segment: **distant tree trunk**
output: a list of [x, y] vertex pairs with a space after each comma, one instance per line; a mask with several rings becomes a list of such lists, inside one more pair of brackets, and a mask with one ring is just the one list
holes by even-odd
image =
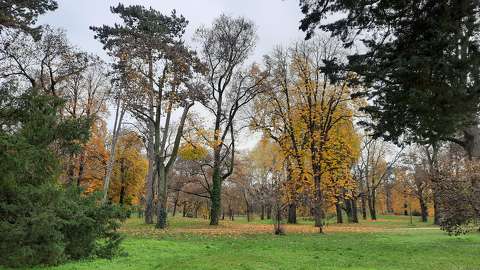
[[260, 217], [262, 221], [263, 220], [265, 219], [265, 204], [262, 203], [261, 206], [261, 213]]
[[353, 199], [347, 199], [345, 200], [346, 206], [346, 211], [349, 224], [350, 223], [358, 223], [358, 215], [357, 211], [356, 200], [352, 198]]
[[356, 199], [352, 199], [350, 200], [351, 204], [351, 217], [352, 215], [351, 222], [353, 223], [357, 223], [359, 222], [358, 217], [357, 201]]
[[368, 199], [368, 204], [370, 215], [372, 220], [376, 220], [377, 219], [376, 210], [376, 192], [373, 188], [369, 194]]
[[182, 216], [185, 217], [186, 217], [187, 209], [187, 202], [185, 202], [183, 203], [183, 207]]
[[223, 207], [222, 208], [222, 218], [220, 219], [225, 220], [225, 211]]
[[392, 185], [388, 184], [385, 184], [385, 189], [386, 201], [385, 199], [386, 206], [386, 210], [388, 214], [393, 214], [394, 210], [393, 209], [393, 200], [392, 189]]
[[435, 192], [435, 189], [434, 192], [433, 196], [434, 210], [434, 224], [436, 225], [440, 225], [440, 211], [438, 201], [438, 196]]
[[195, 205], [194, 214], [194, 218], [198, 218], [198, 214], [199, 206], [198, 204]]
[[231, 209], [231, 205], [229, 205], [229, 214], [230, 220], [232, 220], [233, 222], [234, 218], [234, 213], [232, 207]]
[[296, 210], [296, 202], [291, 202], [288, 206], [288, 216], [287, 223], [290, 224], [295, 224], [297, 223]]
[[172, 216], [175, 216], [178, 203], [179, 199], [179, 195], [180, 191], [177, 191], [176, 194], [174, 201], [174, 204]]
[[367, 212], [366, 199], [366, 195], [363, 193], [361, 196], [361, 206], [362, 216], [363, 220], [366, 220], [367, 218]]
[[423, 196], [420, 196], [419, 201], [420, 206], [421, 210], [421, 218], [422, 222], [428, 222], [428, 208], [424, 199]]
[[265, 208], [267, 208], [266, 211], [266, 217], [269, 221], [271, 218], [271, 216], [272, 208], [270, 204]]
[[85, 168], [85, 159], [86, 159], [85, 155], [85, 151], [83, 149], [79, 157], [79, 169], [77, 179], [77, 187], [80, 187], [82, 181], [84, 176]]
[[337, 203], [335, 203], [336, 210], [337, 224], [339, 224], [343, 223], [342, 210], [340, 205], [337, 201]]
[[246, 210], [247, 222], [250, 222], [251, 220], [250, 206], [248, 205], [247, 204]]
[[121, 186], [119, 198], [119, 204], [122, 205], [124, 204], [125, 195], [126, 191], [126, 172], [125, 159], [122, 158], [121, 161], [120, 168]]

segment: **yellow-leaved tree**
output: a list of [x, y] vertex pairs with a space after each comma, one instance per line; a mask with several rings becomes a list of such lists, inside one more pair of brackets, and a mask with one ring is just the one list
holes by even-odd
[[[353, 112], [355, 105], [350, 96], [355, 90], [349, 86], [348, 82], [352, 75], [334, 68], [336, 63], [341, 59], [343, 54], [339, 41], [327, 38], [319, 38], [312, 41], [304, 41], [295, 43], [287, 49], [277, 48], [271, 55], [266, 57], [266, 64], [270, 67], [271, 73], [268, 84], [268, 89], [257, 98], [252, 115], [252, 128], [261, 131], [277, 142], [287, 160], [285, 164], [288, 181], [289, 199], [294, 206], [298, 203], [300, 198], [307, 202], [313, 213], [316, 227], [322, 232], [323, 223], [322, 218], [325, 214], [327, 194], [334, 194], [337, 198], [342, 183], [347, 191], [352, 182], [349, 170], [358, 156], [358, 138], [353, 128]], [[289, 211], [289, 221], [294, 222], [295, 207]], [[331, 186], [334, 191], [324, 189]]]

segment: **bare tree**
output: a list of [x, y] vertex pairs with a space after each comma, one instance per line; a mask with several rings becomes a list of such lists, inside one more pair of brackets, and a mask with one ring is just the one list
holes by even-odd
[[236, 117], [240, 110], [256, 96], [261, 90], [261, 85], [265, 78], [266, 73], [260, 71], [258, 67], [253, 66], [247, 71], [242, 70], [242, 66], [255, 46], [256, 37], [254, 24], [244, 18], [232, 18], [222, 15], [213, 22], [212, 28], [198, 28], [196, 35], [204, 61], [207, 65], [208, 69], [206, 80], [209, 87], [208, 97], [209, 101], [204, 103], [204, 107], [211, 113], [214, 119], [213, 127], [205, 128], [212, 131], [208, 139], [213, 153], [213, 160], [210, 166], [212, 170], [211, 203], [210, 225], [218, 225], [221, 208], [221, 196], [222, 182], [233, 173], [235, 154], [235, 136], [236, 130], [235, 123]]

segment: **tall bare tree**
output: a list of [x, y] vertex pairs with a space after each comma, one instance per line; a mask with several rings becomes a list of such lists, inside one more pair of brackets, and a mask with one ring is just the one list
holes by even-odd
[[209, 165], [212, 170], [211, 202], [210, 225], [218, 225], [219, 217], [221, 210], [221, 196], [222, 182], [232, 174], [234, 168], [236, 132], [235, 121], [240, 110], [256, 96], [262, 90], [261, 86], [266, 77], [266, 73], [260, 71], [258, 67], [253, 66], [248, 70], [243, 70], [243, 64], [255, 47], [256, 37], [255, 25], [250, 21], [242, 17], [234, 18], [222, 15], [215, 20], [210, 28], [203, 27], [197, 30], [196, 37], [199, 43], [203, 61], [207, 64], [208, 73], [205, 78], [209, 87], [208, 96], [208, 102], [204, 102], [204, 106], [214, 119], [213, 127], [207, 127], [210, 131], [209, 145], [213, 154], [213, 162]]

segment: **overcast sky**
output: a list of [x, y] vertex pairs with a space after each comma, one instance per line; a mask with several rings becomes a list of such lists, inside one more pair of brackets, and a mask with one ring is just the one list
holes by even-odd
[[[263, 55], [267, 54], [277, 45], [285, 46], [289, 43], [303, 38], [304, 34], [298, 29], [299, 21], [302, 16], [298, 4], [298, 0], [163, 0], [137, 1], [131, 0], [127, 1], [99, 0], [57, 0], [59, 8], [55, 11], [43, 16], [39, 20], [39, 24], [48, 24], [65, 30], [70, 41], [82, 50], [106, 57], [99, 42], [93, 38], [93, 32], [89, 30], [89, 26], [111, 25], [119, 19], [110, 13], [109, 7], [122, 3], [126, 5], [138, 4], [158, 10], [165, 14], [169, 14], [174, 9], [180, 14], [184, 15], [189, 22], [185, 39], [191, 44], [193, 33], [198, 27], [204, 25], [209, 26], [216, 17], [223, 13], [234, 16], [243, 16], [253, 21], [257, 27], [258, 40], [256, 49], [250, 60], [260, 62]], [[241, 150], [253, 147], [259, 137], [244, 133], [239, 144]]]

